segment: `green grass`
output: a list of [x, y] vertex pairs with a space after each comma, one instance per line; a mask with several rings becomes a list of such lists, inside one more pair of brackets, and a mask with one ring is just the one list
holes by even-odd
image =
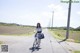
[[[70, 30], [69, 38], [68, 41], [70, 41], [80, 43], [80, 31], [76, 31]], [[53, 35], [54, 37], [61, 40], [65, 38], [66, 32], [66, 30], [61, 30], [55, 29], [53, 30], [49, 30]], [[54, 35], [55, 34], [57, 35]]]
[[80, 51], [74, 51], [74, 53], [80, 53]]
[[61, 40], [64, 39], [64, 36], [60, 34], [57, 30], [49, 30], [52, 35], [56, 38]]

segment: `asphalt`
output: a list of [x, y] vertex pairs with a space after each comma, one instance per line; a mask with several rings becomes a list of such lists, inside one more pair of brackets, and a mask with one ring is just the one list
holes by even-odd
[[[5, 53], [71, 53], [74, 48], [69, 46], [66, 46], [68, 45], [64, 42], [62, 43], [58, 43], [58, 41], [53, 37], [51, 35], [47, 30], [47, 29], [43, 31], [43, 32], [45, 36], [45, 38], [41, 40], [41, 43], [40, 48], [42, 48], [37, 51], [38, 50], [36, 50], [32, 52], [33, 51], [29, 49], [32, 47], [34, 40], [34, 35], [32, 36], [6, 36], [0, 35], [0, 40], [4, 42], [6, 43], [0, 45], [0, 53], [4, 53], [6, 52], [2, 52], [1, 49], [1, 45], [8, 45], [8, 52]], [[80, 45], [80, 44], [79, 43], [79, 45]]]

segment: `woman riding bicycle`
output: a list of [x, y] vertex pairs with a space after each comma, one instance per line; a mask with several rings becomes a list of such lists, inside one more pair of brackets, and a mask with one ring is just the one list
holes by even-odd
[[[37, 23], [37, 28], [36, 26], [37, 33], [35, 35], [35, 40], [33, 44], [33, 47], [39, 48], [40, 47], [41, 39], [38, 38], [39, 34], [43, 33], [42, 32], [42, 28], [40, 24], [41, 23]], [[36, 45], [35, 46], [35, 44], [36, 44]]]

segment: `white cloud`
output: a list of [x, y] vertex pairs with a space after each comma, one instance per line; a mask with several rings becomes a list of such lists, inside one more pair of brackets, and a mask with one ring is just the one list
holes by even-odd
[[52, 10], [57, 11], [63, 10], [63, 7], [61, 5], [57, 5], [51, 4], [47, 6]]
[[[42, 26], [47, 26], [51, 20], [52, 16], [52, 12], [50, 11], [41, 11], [43, 12], [35, 13], [30, 13], [26, 12], [28, 13], [24, 12], [20, 13], [16, 14], [18, 13], [14, 14], [9, 14], [8, 16], [8, 14], [5, 16], [1, 16], [4, 17], [11, 18], [6, 20], [8, 21], [4, 20], [7, 22], [9, 22], [9, 21], [21, 24], [32, 25], [36, 25], [37, 22], [40, 22]], [[66, 25], [67, 16], [65, 15], [67, 15], [65, 10], [64, 10], [63, 6], [59, 5], [50, 4], [49, 6], [48, 4], [48, 6], [50, 10], [54, 10], [54, 24], [53, 22], [54, 26], [61, 26]], [[51, 23], [50, 22], [50, 24], [51, 24]]]
[[[66, 26], [67, 18], [67, 12], [68, 11], [64, 10], [63, 6], [59, 5], [58, 5], [51, 4], [47, 6], [52, 10], [54, 9], [54, 24], [53, 22], [54, 26]], [[32, 19], [35, 19], [35, 22], [39, 22], [43, 25], [41, 26], [47, 26], [49, 23], [50, 22], [51, 22], [52, 16], [52, 12], [46, 11], [42, 11], [42, 12], [37, 15], [38, 16], [34, 15], [33, 17], [35, 17]], [[50, 23], [50, 24], [51, 24], [51, 23]]]
[[65, 10], [63, 6], [59, 4], [60, 5], [51, 4], [47, 6], [50, 8], [53, 12], [54, 10], [54, 23], [52, 23], [56, 26], [59, 26], [57, 25], [62, 26], [66, 26], [67, 20], [67, 10]]
[[80, 15], [80, 11], [79, 11], [76, 13]]
[[50, 18], [51, 15], [52, 17], [52, 13], [50, 12], [43, 12], [41, 13], [43, 17], [44, 16], [48, 18]]

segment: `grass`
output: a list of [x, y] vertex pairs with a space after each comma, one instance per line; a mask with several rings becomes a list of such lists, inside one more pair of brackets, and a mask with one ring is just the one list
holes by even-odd
[[80, 51], [74, 51], [74, 53], [80, 53]]
[[32, 33], [20, 34], [2, 34], [0, 35], [7, 36], [30, 36], [34, 34], [33, 31]]
[[56, 38], [61, 40], [64, 39], [64, 36], [60, 34], [61, 32], [56, 31], [58, 30], [49, 30], [52, 35]]
[[1, 44], [4, 42], [0, 41], [0, 45]]
[[29, 27], [19, 26], [0, 26], [0, 35], [8, 35], [21, 36], [28, 36], [34, 34], [35, 27], [31, 27], [27, 26]]
[[[76, 31], [70, 30], [69, 38], [68, 41], [80, 43], [80, 31]], [[61, 40], [65, 38], [66, 32], [66, 30], [59, 30], [55, 29], [53, 30], [49, 30], [53, 35], [54, 37]], [[55, 34], [57, 35], [54, 35]]]

